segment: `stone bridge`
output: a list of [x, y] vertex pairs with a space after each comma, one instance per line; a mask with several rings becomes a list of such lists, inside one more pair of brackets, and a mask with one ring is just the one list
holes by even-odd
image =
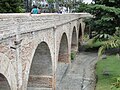
[[[57, 89], [56, 88], [56, 83], [60, 80], [57, 80], [57, 72], [61, 69], [57, 69], [59, 64], [63, 63], [64, 64], [70, 64], [71, 62], [71, 52], [76, 53], [78, 50], [78, 44], [82, 43], [82, 38], [84, 34], [84, 30], [85, 26], [83, 19], [86, 17], [90, 17], [90, 15], [86, 13], [81, 13], [77, 14], [42, 14], [38, 15], [22, 14], [0, 14], [0, 90], [35, 90], [29, 87], [50, 88], [53, 90]], [[61, 76], [59, 75], [58, 75], [59, 78]]]

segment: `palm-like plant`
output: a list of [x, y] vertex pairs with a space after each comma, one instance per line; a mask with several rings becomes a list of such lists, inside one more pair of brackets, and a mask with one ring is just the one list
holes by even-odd
[[103, 42], [108, 40], [114, 37], [111, 36], [111, 35], [103, 33], [104, 34], [99, 34], [94, 37], [88, 41], [88, 45], [91, 46], [93, 46], [91, 45], [97, 42], [97, 41], [101, 42], [100, 46], [101, 46]]
[[99, 46], [96, 47], [100, 47], [98, 51], [98, 56], [100, 60], [101, 56], [106, 50], [116, 48], [120, 48], [120, 28], [115, 28], [117, 29], [114, 35], [113, 36], [108, 34], [99, 34], [94, 37], [88, 41], [89, 48], [90, 46], [92, 49], [92, 45], [99, 41], [100, 42]]
[[106, 49], [119, 48], [120, 48], [120, 29], [118, 29], [115, 33], [113, 37], [112, 38], [107, 40], [108, 41], [104, 41], [98, 51], [98, 52], [99, 60], [102, 54], [103, 54]]

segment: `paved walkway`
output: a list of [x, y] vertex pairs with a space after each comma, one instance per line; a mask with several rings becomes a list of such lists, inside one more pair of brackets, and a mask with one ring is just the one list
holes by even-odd
[[64, 76], [59, 85], [57, 85], [57, 90], [94, 90], [95, 85], [94, 82], [95, 84], [94, 70], [94, 66], [97, 61], [97, 55], [96, 53], [82, 52], [83, 53], [78, 53], [78, 54], [73, 62], [69, 67], [66, 73], [65, 75], [64, 73]]

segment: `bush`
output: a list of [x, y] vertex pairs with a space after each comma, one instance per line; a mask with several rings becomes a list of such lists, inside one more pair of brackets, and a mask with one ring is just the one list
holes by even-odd
[[71, 52], [71, 60], [74, 60], [75, 56], [75, 52]]

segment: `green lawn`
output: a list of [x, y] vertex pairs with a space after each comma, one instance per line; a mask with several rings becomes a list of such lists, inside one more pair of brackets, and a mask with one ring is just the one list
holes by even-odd
[[[116, 78], [120, 77], [120, 58], [119, 58], [116, 56], [109, 56], [105, 59], [101, 60], [97, 62], [96, 69], [96, 75], [98, 75], [98, 81], [96, 85], [96, 90], [120, 90], [120, 88], [111, 89], [112, 84], [116, 82], [117, 81]], [[102, 75], [105, 74], [107, 75]]]

